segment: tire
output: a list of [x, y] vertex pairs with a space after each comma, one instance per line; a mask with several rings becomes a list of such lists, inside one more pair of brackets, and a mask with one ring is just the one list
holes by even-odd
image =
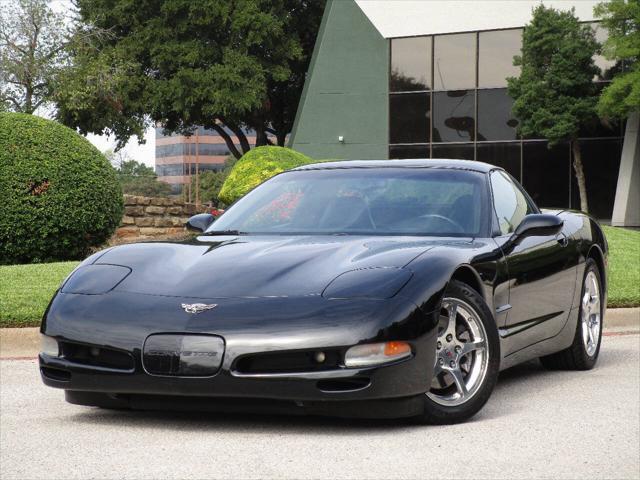
[[[596, 262], [588, 257], [586, 264], [581, 286], [580, 307], [575, 335], [571, 346], [559, 352], [540, 358], [542, 365], [549, 370], [591, 370], [597, 362], [602, 338], [604, 311], [601, 276]], [[598, 301], [596, 306], [592, 298], [587, 303], [585, 295], [591, 293], [588, 289], [593, 288], [593, 283], [589, 284], [593, 279], [597, 288]], [[589, 328], [587, 325], [594, 321], [598, 322], [597, 333], [594, 327]], [[593, 339], [592, 343], [584, 338]], [[588, 336], [591, 329], [591, 337]], [[585, 310], [590, 307], [590, 311]]]
[[[500, 344], [496, 325], [492, 312], [479, 293], [464, 283], [455, 280], [450, 282], [443, 299], [438, 330], [438, 340], [433, 378], [431, 388], [424, 396], [424, 411], [420, 419], [423, 423], [436, 424], [452, 424], [465, 421], [477, 413], [487, 402], [497, 381], [500, 363]], [[451, 322], [452, 316], [455, 320]]]

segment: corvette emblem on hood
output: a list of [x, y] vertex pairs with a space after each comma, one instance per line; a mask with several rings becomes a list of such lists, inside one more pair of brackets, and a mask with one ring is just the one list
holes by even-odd
[[196, 303], [194, 304], [181, 304], [181, 306], [185, 312], [189, 313], [196, 314], [215, 308], [218, 304], [210, 304]]

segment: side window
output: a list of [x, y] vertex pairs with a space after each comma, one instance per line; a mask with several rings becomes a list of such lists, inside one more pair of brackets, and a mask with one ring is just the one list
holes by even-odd
[[499, 171], [494, 171], [491, 175], [491, 185], [493, 193], [493, 199], [495, 211], [498, 219], [500, 230], [502, 234], [508, 234], [513, 232], [527, 214], [532, 213], [525, 197], [522, 193], [505, 174]]

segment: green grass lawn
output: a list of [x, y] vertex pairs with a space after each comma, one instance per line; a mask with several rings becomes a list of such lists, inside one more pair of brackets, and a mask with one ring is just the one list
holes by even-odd
[[49, 301], [61, 283], [79, 262], [58, 262], [56, 263], [0, 266], [0, 327], [38, 326]]
[[609, 274], [608, 307], [619, 307], [640, 306], [640, 231], [610, 227], [604, 227], [610, 250], [609, 261]]
[[[58, 262], [60, 263], [0, 266], [0, 327], [23, 326], [37, 326], [50, 299], [63, 280], [79, 262]], [[609, 293], [608, 302], [610, 307], [640, 306], [640, 231], [608, 227], [604, 227], [610, 245], [609, 268]]]

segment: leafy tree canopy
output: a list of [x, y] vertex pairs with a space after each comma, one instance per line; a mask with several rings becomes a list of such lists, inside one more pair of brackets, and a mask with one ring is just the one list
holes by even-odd
[[551, 145], [576, 138], [581, 124], [594, 118], [597, 99], [597, 89], [592, 79], [599, 71], [592, 58], [599, 48], [590, 25], [581, 24], [572, 11], [560, 11], [540, 5], [534, 9], [532, 21], [524, 30], [523, 37], [522, 55], [514, 57], [514, 65], [522, 67], [520, 77], [508, 79], [509, 94], [514, 100], [513, 111], [519, 121], [518, 129], [523, 136], [542, 136], [548, 139]]
[[[58, 116], [63, 123], [79, 128], [82, 133], [114, 133], [121, 147], [133, 134], [141, 138], [146, 126], [156, 122], [168, 131], [190, 134], [198, 124], [219, 131], [236, 159], [251, 148], [242, 127], [256, 130], [258, 145], [268, 144], [267, 134], [275, 135], [278, 143], [283, 144], [291, 128], [325, 1], [306, 0], [76, 0], [78, 13], [85, 30], [94, 28], [111, 34], [97, 37], [90, 45], [79, 43], [72, 51], [73, 65], [62, 74], [57, 85]], [[239, 150], [223, 126], [230, 128], [240, 141]]]
[[171, 186], [164, 182], [158, 181], [157, 176], [154, 169], [133, 159], [123, 151], [115, 152], [112, 150], [108, 150], [103, 153], [116, 170], [120, 184], [124, 194], [137, 195], [152, 197], [165, 197], [171, 194]]
[[623, 72], [614, 77], [612, 82], [603, 91], [598, 104], [599, 115], [617, 118], [625, 118], [630, 112], [636, 112], [640, 110], [640, 2], [636, 0], [612, 0], [599, 4], [595, 9], [595, 15], [602, 18], [602, 23], [608, 30], [609, 36], [604, 45], [603, 52], [608, 59], [624, 61], [625, 68]]
[[534, 9], [532, 19], [523, 32], [522, 55], [514, 57], [514, 65], [521, 67], [520, 77], [508, 78], [508, 92], [514, 100], [513, 113], [519, 121], [518, 130], [524, 137], [539, 136], [548, 139], [550, 147], [562, 141], [570, 142], [572, 147], [574, 168], [579, 189], [582, 210], [588, 212], [588, 205], [585, 180], [581, 159], [580, 145], [577, 140], [580, 127], [597, 117], [595, 108], [598, 100], [597, 86], [593, 83], [593, 77], [600, 72], [593, 59], [599, 48], [591, 25], [581, 24], [573, 11], [559, 11], [541, 4]]
[[3, 2], [0, 11], [0, 110], [11, 110], [30, 114], [51, 100], [53, 79], [66, 58], [65, 48], [72, 35], [65, 23], [63, 15], [54, 13], [49, 6], [47, 0], [19, 0], [15, 2]]
[[[219, 208], [226, 208], [227, 205], [218, 198], [219, 193], [226, 179], [230, 173], [236, 161], [234, 157], [229, 157], [225, 163], [225, 169], [217, 171], [203, 171], [198, 174], [199, 190], [199, 200], [203, 203], [209, 203], [213, 206]], [[196, 175], [191, 175], [191, 189], [195, 192], [196, 184]]]

